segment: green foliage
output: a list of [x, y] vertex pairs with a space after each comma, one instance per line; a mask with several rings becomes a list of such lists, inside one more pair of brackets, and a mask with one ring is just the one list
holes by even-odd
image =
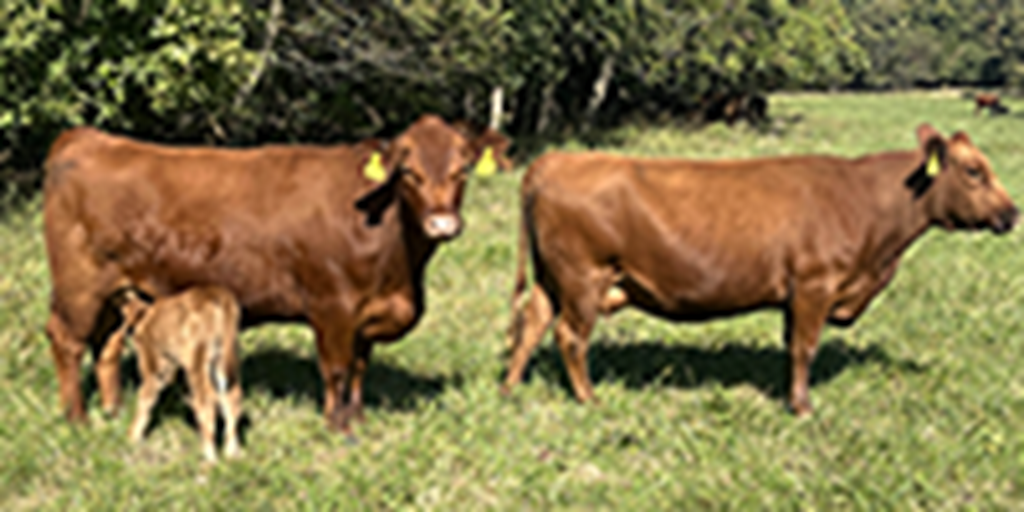
[[[10, 0], [0, 7], [0, 133], [9, 145], [39, 161], [46, 144], [62, 126], [91, 124], [155, 139], [239, 143], [269, 140], [333, 140], [394, 132], [425, 111], [486, 121], [492, 88], [502, 87], [508, 99], [506, 120], [512, 132], [527, 133], [545, 129], [575, 128], [593, 120], [612, 125], [637, 110], [685, 112], [713, 95], [842, 83], [865, 65], [838, 0], [807, 3], [794, 0], [557, 0], [502, 2], [491, 0], [407, 0], [398, 2], [274, 1], [252, 4], [237, 0], [123, 0], [115, 2]], [[40, 144], [26, 142], [34, 134]]]
[[[1024, 384], [1019, 373], [1024, 361], [1024, 260], [1019, 255], [1024, 229], [999, 237], [986, 233], [930, 232], [904, 255], [894, 280], [852, 329], [826, 329], [813, 371], [816, 416], [802, 421], [788, 415], [783, 405], [787, 366], [778, 313], [752, 314], [700, 324], [673, 324], [629, 310], [600, 321], [594, 333], [590, 361], [600, 405], [573, 403], [558, 350], [548, 338], [533, 359], [531, 379], [510, 398], [499, 397], [503, 333], [509, 322], [520, 173], [471, 180], [463, 209], [467, 231], [441, 249], [428, 268], [428, 311], [418, 326], [401, 341], [377, 347], [369, 369], [367, 421], [357, 427], [358, 443], [326, 430], [320, 411], [321, 385], [311, 330], [294, 326], [267, 326], [247, 331], [241, 340], [246, 413], [245, 456], [210, 468], [202, 467], [198, 434], [189, 421], [182, 387], [167, 391], [148, 437], [139, 447], [126, 441], [137, 381], [126, 386], [126, 409], [114, 420], [102, 417], [95, 393], [90, 398], [91, 427], [71, 428], [60, 416], [54, 367], [44, 332], [49, 293], [38, 201], [0, 221], [0, 508], [5, 510], [360, 510], [1017, 510], [1024, 495]], [[926, 119], [946, 134], [963, 128], [988, 156], [1014, 199], [1024, 199], [1024, 150], [1019, 141], [1024, 118], [973, 118], [970, 106], [954, 94], [783, 94], [770, 98], [780, 117], [805, 116], [779, 135], [715, 126], [702, 131], [626, 128], [614, 134], [623, 144], [599, 149], [637, 155], [715, 158], [811, 153], [846, 155], [915, 147], [914, 126]]]
[[12, 1], [0, 8], [0, 27], [7, 27], [0, 42], [0, 131], [10, 138], [19, 130], [90, 123], [115, 129], [195, 139], [218, 130], [217, 117], [227, 114], [231, 101], [255, 65], [255, 54], [244, 46], [246, 15], [241, 1], [204, 0], [200, 1], [121, 1], [115, 2], [82, 2], [77, 9], [68, 9], [63, 2]]
[[1014, 0], [889, 0], [884, 2], [872, 0], [844, 0], [857, 31], [857, 40], [868, 53], [873, 64], [872, 72], [860, 76], [859, 83], [874, 87], [905, 87], [915, 85], [954, 84], [1013, 85], [1024, 79], [1019, 64], [1024, 56], [1024, 35], [1020, 28], [1024, 23], [1024, 5]]

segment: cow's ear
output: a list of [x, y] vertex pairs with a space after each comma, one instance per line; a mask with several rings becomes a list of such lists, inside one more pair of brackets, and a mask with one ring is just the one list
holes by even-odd
[[924, 124], [917, 128], [917, 134], [923, 159], [912, 174], [905, 181], [905, 185], [912, 190], [915, 198], [921, 197], [931, 186], [936, 178], [947, 167], [947, 141], [930, 125]]
[[939, 174], [947, 167], [947, 142], [938, 131], [928, 124], [922, 124], [917, 129], [917, 137], [925, 159], [922, 163], [925, 176], [933, 178]]
[[360, 162], [360, 170], [364, 177], [374, 182], [383, 184], [389, 182], [394, 171], [404, 159], [407, 152], [388, 142], [376, 139], [362, 143], [367, 150]]
[[966, 133], [962, 131], [958, 131], [951, 136], [951, 141], [955, 142], [964, 143], [969, 145], [973, 145], [972, 141]]
[[939, 175], [947, 166], [947, 142], [940, 137], [933, 137], [926, 142], [924, 146], [924, 153], [926, 157], [925, 164], [925, 174], [929, 177], [933, 178]]
[[924, 146], [930, 139], [935, 138], [941, 139], [942, 135], [933, 127], [927, 123], [923, 123], [917, 127], [916, 132], [919, 145]]
[[495, 130], [488, 128], [481, 134], [470, 141], [470, 160], [476, 162], [473, 170], [474, 174], [484, 176], [494, 174], [498, 169], [507, 170], [512, 166], [505, 154], [511, 143], [509, 139]]

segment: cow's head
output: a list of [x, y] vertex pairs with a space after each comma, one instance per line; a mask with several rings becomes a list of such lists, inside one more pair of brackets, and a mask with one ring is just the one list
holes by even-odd
[[923, 159], [918, 174], [924, 187], [922, 194], [931, 221], [949, 229], [974, 229], [987, 228], [996, 233], [1004, 233], [1013, 228], [1019, 218], [1019, 211], [993, 171], [987, 157], [975, 147], [964, 132], [957, 132], [948, 140], [926, 123], [918, 128], [917, 133]]
[[435, 115], [424, 115], [391, 142], [381, 155], [371, 178], [381, 181], [393, 197], [402, 203], [403, 213], [417, 224], [427, 239], [442, 241], [452, 239], [460, 233], [463, 224], [460, 211], [465, 183], [474, 165], [488, 146], [492, 148], [490, 152], [497, 159], [499, 148], [493, 147], [494, 133], [490, 132], [474, 138], [467, 137]]

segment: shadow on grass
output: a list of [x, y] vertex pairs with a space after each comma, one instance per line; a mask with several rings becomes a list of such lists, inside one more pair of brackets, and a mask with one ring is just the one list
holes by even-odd
[[[254, 391], [269, 392], [274, 398], [285, 398], [315, 400], [319, 407], [323, 405], [323, 386], [317, 362], [314, 358], [301, 357], [283, 349], [271, 348], [245, 356], [242, 371], [243, 387], [247, 395]], [[380, 360], [371, 360], [364, 385], [364, 396], [366, 405], [392, 410], [411, 410], [420, 400], [433, 398], [443, 392], [448, 385], [461, 386], [461, 376], [450, 377], [418, 375], [388, 362]]]
[[[697, 388], [713, 382], [726, 387], [750, 385], [771, 398], [780, 399], [785, 397], [788, 386], [789, 354], [781, 347], [751, 347], [738, 343], [731, 343], [719, 348], [704, 348], [650, 341], [623, 343], [599, 340], [590, 347], [588, 361], [593, 382], [620, 382], [628, 388], [639, 389], [651, 386], [668, 386], [682, 388]], [[853, 347], [837, 337], [821, 345], [812, 367], [811, 387], [831, 381], [850, 367], [872, 364], [902, 372], [917, 373], [925, 371], [925, 367], [913, 360], [893, 359], [881, 345], [873, 344], [863, 348]], [[545, 380], [558, 381], [568, 394], [572, 392], [558, 349], [547, 343], [533, 358], [532, 371]]]
[[[315, 358], [302, 357], [283, 349], [271, 348], [243, 355], [242, 370], [242, 383], [245, 397], [254, 392], [266, 392], [276, 399], [289, 398], [295, 401], [315, 401], [318, 411], [323, 407], [323, 385]], [[371, 361], [364, 384], [364, 399], [367, 407], [389, 410], [406, 411], [413, 409], [419, 401], [437, 396], [449, 386], [462, 386], [462, 376], [421, 376], [385, 361]], [[149, 430], [156, 429], [167, 417], [183, 417], [195, 429], [196, 424], [190, 407], [185, 399], [189, 392], [180, 371], [178, 378], [162, 392], [158, 403], [154, 409]], [[138, 390], [141, 380], [137, 367], [137, 356], [133, 353], [121, 361], [122, 388]], [[86, 402], [98, 391], [93, 372], [89, 372], [83, 387]], [[129, 396], [122, 407], [121, 414], [133, 415], [135, 411], [134, 396]], [[249, 423], [244, 419], [240, 427], [243, 439]]]

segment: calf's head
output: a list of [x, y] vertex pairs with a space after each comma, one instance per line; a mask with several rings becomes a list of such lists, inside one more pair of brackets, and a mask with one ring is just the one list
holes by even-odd
[[[383, 153], [379, 179], [386, 182], [385, 186], [392, 187], [392, 192], [428, 239], [439, 241], [451, 240], [461, 232], [463, 223], [460, 212], [465, 183], [472, 168], [488, 146], [493, 146], [495, 132], [488, 132], [478, 137], [470, 138], [452, 127], [436, 116], [426, 114], [395, 139]], [[505, 149], [492, 147], [490, 154], [496, 154], [496, 149]]]
[[925, 186], [922, 196], [931, 221], [948, 229], [988, 229], [999, 234], [1007, 232], [1016, 225], [1019, 215], [1019, 211], [993, 171], [987, 158], [971, 141], [965, 133], [957, 132], [948, 140], [929, 125], [921, 125], [917, 132], [924, 159], [920, 172]]

